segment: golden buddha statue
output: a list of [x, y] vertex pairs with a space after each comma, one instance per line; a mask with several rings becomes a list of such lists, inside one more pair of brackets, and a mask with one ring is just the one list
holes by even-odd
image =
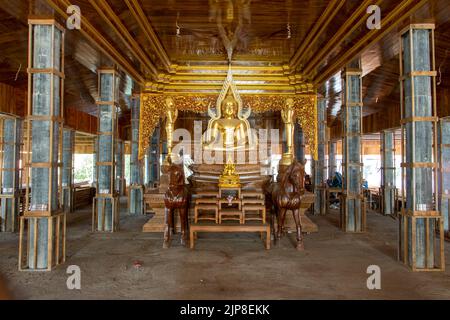
[[247, 121], [239, 119], [237, 116], [238, 103], [233, 96], [230, 91], [221, 104], [221, 117], [211, 120], [208, 126], [208, 135], [207, 142], [204, 149], [219, 150], [235, 150], [244, 149], [248, 142], [248, 138], [251, 133], [249, 125]]
[[229, 158], [227, 163], [224, 168], [224, 170], [222, 174], [219, 178], [219, 187], [224, 188], [239, 188], [241, 187], [239, 175], [236, 173], [236, 169], [234, 164], [231, 158]]

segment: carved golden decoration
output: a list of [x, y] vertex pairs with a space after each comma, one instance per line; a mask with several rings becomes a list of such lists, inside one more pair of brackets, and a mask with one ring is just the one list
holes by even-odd
[[294, 102], [292, 98], [288, 98], [286, 101], [286, 105], [284, 109], [281, 110], [282, 119], [284, 123], [286, 135], [286, 140], [287, 150], [282, 156], [281, 164], [289, 166], [293, 163], [294, 157], [294, 135], [295, 123], [294, 125], [295, 117]]
[[240, 178], [238, 174], [236, 172], [236, 168], [231, 158], [229, 158], [227, 163], [224, 167], [224, 170], [222, 174], [219, 178], [219, 187], [222, 188], [239, 188], [241, 187]]
[[163, 118], [165, 111], [163, 107], [164, 105], [164, 97], [155, 95], [141, 94], [141, 99], [140, 118], [139, 122], [140, 126], [139, 133], [139, 159], [143, 159], [153, 133], [161, 118]]
[[167, 163], [174, 159], [173, 158], [172, 152], [173, 146], [173, 136], [175, 129], [175, 123], [178, 118], [178, 109], [176, 109], [176, 105], [171, 97], [169, 97], [165, 99], [165, 103], [166, 115], [165, 114], [166, 120], [166, 126], [167, 144], [168, 156], [166, 159]]
[[242, 96], [245, 105], [251, 105], [253, 113], [263, 113], [269, 111], [281, 111], [285, 109], [287, 99], [293, 99], [293, 108], [298, 122], [302, 127], [305, 137], [306, 142], [310, 147], [314, 159], [317, 160], [318, 156], [318, 128], [317, 105], [317, 95], [288, 95], [284, 96], [274, 95], [255, 95]]
[[[272, 111], [282, 111], [286, 106], [287, 99], [293, 99], [293, 107], [298, 122], [302, 126], [306, 142], [310, 147], [314, 159], [317, 159], [318, 134], [317, 107], [317, 95], [313, 94], [307, 95], [241, 95], [244, 106], [251, 106], [252, 112], [257, 113], [262, 113]], [[196, 113], [208, 113], [208, 106], [216, 104], [217, 100], [217, 95], [167, 95], [143, 93], [141, 97], [140, 134], [139, 145], [139, 159], [144, 158], [146, 150], [149, 144], [149, 140], [159, 122], [165, 115], [165, 100], [168, 96], [172, 98], [176, 107], [180, 111], [188, 111]]]

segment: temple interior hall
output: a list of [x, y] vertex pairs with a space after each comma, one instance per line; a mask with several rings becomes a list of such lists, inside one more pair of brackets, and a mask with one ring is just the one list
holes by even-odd
[[423, 300], [450, 299], [450, 1], [444, 0], [145, 0], [0, 0], [0, 300], [131, 300], [360, 300]]

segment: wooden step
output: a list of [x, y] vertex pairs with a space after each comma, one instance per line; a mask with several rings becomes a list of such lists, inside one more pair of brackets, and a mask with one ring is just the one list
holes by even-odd
[[216, 197], [217, 199], [218, 195], [218, 190], [216, 191], [200, 191], [196, 193], [196, 197], [197, 195], [199, 198]]
[[249, 204], [250, 205], [259, 205], [263, 206], [265, 205], [265, 201], [261, 199], [243, 199], [242, 201], [242, 205], [244, 206]]
[[242, 211], [241, 210], [227, 209], [222, 209], [221, 211], [220, 209], [220, 213], [224, 215], [241, 215], [242, 213]]
[[264, 199], [265, 195], [262, 192], [250, 191], [242, 191], [242, 198], [247, 200], [249, 198], [256, 198], [262, 200], [260, 199]]
[[198, 198], [200, 199], [196, 199], [195, 202], [196, 206], [206, 204], [213, 204], [217, 205], [218, 203], [218, 199], [216, 198]]
[[[244, 222], [251, 221], [261, 221], [266, 222], [266, 209], [265, 205], [245, 205], [243, 209], [244, 217]], [[248, 213], [246, 212], [250, 211], [253, 213]]]
[[196, 205], [195, 209], [198, 211], [199, 210], [218, 210], [218, 208], [217, 204], [200, 204]]
[[219, 213], [219, 224], [222, 224], [223, 221], [239, 221], [241, 225], [242, 224], [244, 223], [243, 217], [243, 212], [239, 210], [230, 209], [226, 209], [224, 210], [220, 210]]
[[243, 211], [257, 211], [264, 210], [266, 209], [265, 205], [246, 205], [243, 207]]

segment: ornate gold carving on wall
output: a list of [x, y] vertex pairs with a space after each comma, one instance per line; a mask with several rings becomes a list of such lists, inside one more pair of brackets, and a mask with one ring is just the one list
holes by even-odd
[[[151, 137], [160, 120], [165, 118], [166, 110], [165, 103], [165, 99], [169, 97], [168, 95], [161, 95], [147, 94], [143, 93], [141, 96], [140, 123], [139, 154], [139, 159], [144, 158]], [[214, 104], [216, 101], [216, 97], [212, 95], [208, 96], [174, 96], [170, 95], [174, 102], [175, 107], [180, 111], [188, 111], [196, 113], [206, 113], [210, 104]]]
[[150, 140], [156, 127], [163, 116], [165, 111], [163, 105], [163, 97], [161, 96], [142, 94], [141, 97], [140, 118], [139, 122], [140, 126], [139, 131], [139, 159], [143, 159], [145, 155], [146, 149], [148, 148]]
[[286, 106], [286, 99], [291, 98], [294, 102], [293, 106], [297, 119], [298, 123], [302, 126], [306, 142], [310, 147], [314, 159], [318, 159], [318, 135], [317, 100], [317, 95], [309, 95], [288, 95], [284, 96], [278, 95], [260, 95], [242, 96], [245, 105], [251, 105], [253, 113], [263, 113], [269, 111], [282, 111]]
[[[209, 104], [215, 104], [217, 99], [217, 95], [159, 95], [143, 93], [141, 97], [139, 152], [140, 160], [144, 157], [149, 144], [149, 140], [160, 120], [165, 117], [165, 99], [169, 96], [173, 99], [176, 107], [179, 111], [188, 111], [196, 113], [207, 113]], [[262, 113], [272, 111], [280, 111], [284, 109], [286, 105], [286, 99], [290, 98], [294, 100], [294, 108], [299, 124], [302, 126], [306, 142], [312, 151], [314, 159], [317, 159], [317, 155], [318, 137], [317, 133], [318, 129], [317, 114], [317, 96], [315, 95], [242, 95], [241, 97], [245, 106], [250, 105], [254, 113]]]

